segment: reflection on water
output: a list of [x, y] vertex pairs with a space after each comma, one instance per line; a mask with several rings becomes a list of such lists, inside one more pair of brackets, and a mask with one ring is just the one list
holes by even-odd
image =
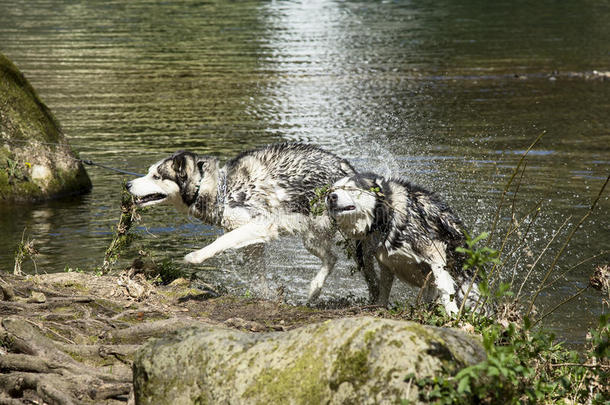
[[[226, 159], [247, 148], [284, 139], [316, 143], [352, 160], [359, 169], [403, 175], [442, 194], [475, 233], [488, 229], [506, 181], [526, 147], [543, 130], [547, 134], [530, 154], [517, 197], [507, 196], [518, 218], [541, 201], [542, 209], [527, 238], [529, 247], [517, 250], [504, 276], [521, 278], [533, 258], [565, 220], [573, 226], [585, 212], [610, 170], [609, 84], [590, 72], [610, 70], [606, 38], [610, 37], [609, 11], [598, 2], [460, 2], [442, 1], [431, 4], [407, 1], [379, 2], [216, 2], [92, 1], [80, 4], [60, 0], [17, 3], [0, 0], [0, 49], [19, 66], [58, 117], [76, 150], [94, 161], [137, 172], [177, 149], [191, 149]], [[12, 270], [12, 253], [23, 232], [36, 239], [41, 253], [37, 260], [39, 271], [62, 271], [66, 266], [90, 269], [100, 264], [117, 216], [121, 176], [92, 167], [93, 193], [70, 201], [57, 201], [26, 208], [0, 207], [0, 268]], [[262, 253], [234, 252], [203, 265], [198, 275], [236, 290], [271, 296], [283, 284], [290, 302], [302, 302], [318, 263], [294, 238], [275, 242]], [[159, 258], [172, 258], [179, 266], [182, 255], [211, 241], [220, 230], [180, 216], [168, 208], [153, 208], [143, 217], [142, 244]], [[609, 202], [607, 192], [569, 246], [559, 272], [610, 247]], [[549, 320], [570, 341], [583, 341], [583, 331], [602, 310], [597, 292], [587, 292]], [[609, 262], [607, 254], [570, 272], [543, 295], [541, 306], [563, 299], [585, 284], [593, 263]], [[364, 282], [350, 274], [344, 259], [324, 291], [325, 297], [365, 296]], [[550, 256], [534, 272], [533, 286], [538, 282]], [[394, 297], [412, 296], [413, 291], [401, 285]], [[263, 261], [265, 272], [256, 271], [252, 263]], [[509, 209], [501, 219], [504, 225], [511, 218]]]

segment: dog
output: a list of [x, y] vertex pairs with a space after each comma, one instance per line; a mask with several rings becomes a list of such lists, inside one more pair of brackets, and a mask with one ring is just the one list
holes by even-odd
[[[427, 300], [439, 300], [448, 314], [456, 314], [474, 275], [461, 269], [465, 257], [454, 249], [466, 245], [462, 222], [437, 195], [402, 178], [385, 178], [369, 172], [345, 177], [334, 183], [326, 197], [327, 211], [343, 235], [349, 240], [368, 241], [372, 251], [359, 254], [364, 258], [376, 257], [379, 267], [379, 283], [376, 304], [387, 306], [394, 277], [422, 289], [422, 295]], [[473, 307], [480, 295], [475, 282], [467, 298], [465, 308]], [[373, 260], [368, 260], [364, 265], [368, 274], [372, 272]]]
[[280, 143], [244, 152], [228, 161], [222, 168], [217, 158], [186, 151], [180, 151], [152, 165], [145, 176], [128, 182], [126, 187], [135, 198], [136, 204], [143, 207], [165, 203], [171, 204], [183, 213], [193, 216], [208, 224], [224, 228], [227, 232], [202, 249], [187, 254], [184, 259], [189, 263], [198, 264], [228, 249], [238, 249], [249, 245], [264, 243], [277, 238], [282, 234], [298, 234], [302, 236], [305, 248], [322, 261], [322, 266], [310, 284], [309, 301], [317, 299], [324, 283], [336, 263], [337, 257], [332, 251], [336, 230], [332, 229], [328, 215], [315, 216], [310, 214], [310, 202], [315, 200], [317, 190], [334, 182], [342, 177], [354, 175], [355, 171], [348, 161], [317, 147], [301, 143]]

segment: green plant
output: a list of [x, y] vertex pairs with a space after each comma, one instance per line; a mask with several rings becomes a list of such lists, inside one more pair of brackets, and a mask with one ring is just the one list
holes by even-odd
[[419, 389], [419, 400], [439, 404], [461, 404], [484, 403], [489, 404], [554, 403], [569, 400], [579, 403], [601, 404], [610, 399], [607, 383], [610, 365], [608, 358], [609, 351], [608, 338], [610, 327], [607, 316], [603, 316], [597, 329], [591, 331], [591, 346], [583, 355], [567, 349], [550, 334], [543, 330], [531, 328], [531, 322], [526, 317], [522, 325], [510, 324], [507, 329], [494, 322], [486, 322], [481, 331], [482, 341], [487, 357], [485, 361], [462, 369], [454, 375], [440, 375], [432, 377], [417, 378], [414, 374], [406, 376], [406, 380], [411, 380]]
[[11, 178], [17, 178], [21, 176], [21, 171], [18, 166], [18, 162], [9, 158], [6, 161], [7, 164], [6, 171], [10, 179]]
[[121, 215], [117, 224], [115, 234], [109, 246], [106, 251], [103, 263], [100, 270], [104, 274], [108, 273], [113, 264], [117, 262], [121, 253], [128, 247], [135, 238], [135, 234], [130, 231], [133, 224], [141, 219], [139, 210], [134, 200], [134, 198], [127, 190], [124, 181], [121, 194]]
[[38, 273], [35, 258], [39, 253], [34, 244], [34, 240], [29, 238], [25, 238], [26, 229], [24, 228], [22, 235], [21, 241], [17, 245], [14, 255], [15, 259], [14, 270], [14, 275], [22, 275], [22, 266], [23, 260], [29, 257], [33, 262], [36, 273]]
[[[472, 279], [466, 291], [465, 296], [468, 297], [475, 283], [480, 279], [478, 286], [481, 296], [480, 301], [486, 301], [492, 294], [487, 277], [486, 267], [500, 263], [499, 255], [498, 251], [486, 245], [481, 247], [476, 245], [489, 237], [489, 233], [484, 232], [473, 238], [465, 231], [465, 247], [458, 247], [454, 250], [464, 255], [463, 271], [472, 274]], [[496, 292], [496, 299], [509, 294], [510, 285], [501, 285]], [[457, 320], [461, 318], [466, 300], [463, 300], [459, 309]], [[478, 302], [477, 307], [481, 304], [485, 302]]]
[[479, 247], [476, 246], [479, 242], [488, 238], [490, 233], [484, 232], [474, 238], [473, 238], [465, 231], [466, 240], [465, 238], [466, 247], [457, 247], [455, 250], [465, 255], [465, 260], [463, 266], [463, 270], [483, 270], [486, 265], [489, 264], [499, 263], [499, 253], [498, 251], [487, 246]]
[[[567, 349], [550, 333], [534, 326], [555, 308], [533, 321], [527, 316], [523, 317], [519, 312], [519, 303], [512, 292], [510, 283], [500, 283], [494, 288], [489, 285], [486, 269], [499, 263], [500, 252], [487, 246], [479, 247], [480, 242], [489, 237], [486, 232], [474, 238], [467, 235], [465, 247], [456, 249], [464, 255], [464, 270], [472, 272], [480, 277], [478, 286], [483, 301], [490, 299], [495, 301], [497, 310], [490, 318], [473, 310], [465, 317], [474, 331], [481, 335], [487, 359], [481, 363], [467, 367], [452, 375], [448, 373], [429, 377], [417, 378], [413, 373], [405, 378], [419, 388], [419, 400], [439, 404], [469, 404], [474, 403], [495, 404], [579, 403], [606, 404], [610, 399], [609, 375], [610, 365], [610, 345], [607, 340], [610, 333], [610, 316], [602, 316], [598, 327], [590, 331], [589, 346], [581, 353]], [[409, 318], [428, 325], [447, 326], [451, 321], [438, 306], [431, 308], [420, 307], [410, 309]], [[505, 311], [499, 303], [519, 315], [513, 317], [518, 322], [508, 322]], [[461, 322], [458, 316], [454, 324]], [[460, 308], [461, 315], [464, 308]]]
[[169, 284], [176, 279], [181, 278], [186, 276], [186, 272], [182, 270], [174, 265], [171, 259], [168, 258], [163, 260], [160, 264], [158, 264], [155, 270], [158, 272], [158, 276], [153, 280], [159, 284]]
[[323, 215], [326, 210], [326, 197], [330, 191], [330, 185], [327, 185], [314, 189], [315, 196], [309, 201], [310, 207], [310, 211], [311, 215], [315, 216], [319, 216]]

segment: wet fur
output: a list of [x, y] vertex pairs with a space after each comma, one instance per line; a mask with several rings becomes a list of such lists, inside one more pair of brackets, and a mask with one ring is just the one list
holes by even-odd
[[[365, 274], [374, 272], [370, 258], [375, 256], [380, 266], [379, 284], [376, 302], [381, 305], [387, 305], [394, 276], [412, 285], [424, 288], [423, 295], [427, 300], [439, 300], [449, 313], [456, 313], [461, 303], [473, 275], [462, 271], [463, 256], [454, 249], [464, 245], [465, 239], [462, 222], [437, 195], [402, 178], [384, 178], [371, 173], [366, 173], [340, 179], [334, 184], [327, 198], [327, 205], [330, 215], [344, 235], [360, 242], [365, 241], [373, 248], [369, 255], [363, 254], [365, 262], [361, 266], [365, 268]], [[475, 283], [466, 306], [471, 306], [478, 298], [478, 289]]]
[[315, 196], [315, 190], [333, 183], [336, 179], [355, 174], [353, 167], [345, 160], [314, 146], [300, 143], [280, 143], [245, 152], [230, 160], [222, 168], [217, 158], [210, 156], [202, 156], [192, 152], [181, 151], [151, 166], [147, 175], [128, 183], [129, 190], [142, 206], [169, 202], [179, 210], [200, 219], [206, 223], [222, 227], [228, 231], [206, 247], [185, 256], [185, 260], [190, 263], [200, 263], [227, 249], [235, 249], [258, 243], [265, 243], [284, 234], [300, 234], [307, 249], [322, 260], [322, 267], [310, 284], [309, 300], [313, 300], [318, 297], [325, 280], [332, 270], [337, 258], [332, 252], [334, 232], [327, 215], [316, 217], [310, 216], [310, 202]]

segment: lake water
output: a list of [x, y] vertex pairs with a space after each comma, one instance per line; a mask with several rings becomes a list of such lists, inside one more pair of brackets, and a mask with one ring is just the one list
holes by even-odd
[[[362, 2], [310, 1], [306, 2], [104, 1], [45, 1], [11, 2], [0, 0], [0, 51], [16, 63], [60, 121], [73, 147], [84, 158], [130, 171], [145, 172], [148, 165], [181, 148], [228, 158], [245, 149], [283, 140], [312, 142], [349, 159], [360, 169], [399, 174], [440, 193], [475, 234], [490, 229], [502, 191], [525, 148], [544, 130], [546, 134], [530, 154], [514, 205], [519, 219], [540, 201], [541, 211], [526, 237], [526, 246], [515, 250], [501, 276], [519, 281], [564, 220], [568, 224], [535, 269], [525, 289], [531, 295], [571, 228], [584, 215], [610, 171], [610, 80], [600, 77], [610, 69], [610, 10], [605, 2], [507, 1], [426, 2], [406, 1]], [[12, 271], [14, 248], [24, 233], [38, 243], [37, 271], [61, 272], [67, 267], [90, 270], [100, 265], [117, 219], [122, 176], [96, 167], [87, 169], [95, 187], [90, 195], [26, 207], [0, 207], [0, 270]], [[140, 246], [160, 260], [169, 259], [206, 280], [236, 292], [270, 297], [283, 284], [288, 302], [303, 303], [318, 262], [294, 239], [282, 239], [265, 250], [262, 268], [252, 266], [247, 253], [229, 253], [200, 266], [186, 266], [179, 261], [185, 253], [209, 243], [221, 231], [176, 214], [170, 206], [150, 209], [142, 221]], [[606, 190], [594, 211], [570, 243], [555, 273], [556, 277], [582, 261], [610, 248], [610, 190]], [[548, 318], [546, 324], [571, 343], [583, 343], [585, 331], [604, 310], [599, 292], [589, 290]], [[585, 286], [595, 264], [610, 262], [608, 252], [569, 271], [541, 295], [537, 306], [542, 312]], [[323, 300], [367, 296], [363, 280], [349, 271], [350, 263], [343, 259], [323, 291]], [[509, 195], [500, 219], [500, 236], [508, 227], [513, 196]], [[413, 290], [396, 283], [394, 299], [413, 299]], [[32, 263], [25, 264], [26, 271], [35, 272]], [[499, 236], [491, 244], [499, 247]]]

